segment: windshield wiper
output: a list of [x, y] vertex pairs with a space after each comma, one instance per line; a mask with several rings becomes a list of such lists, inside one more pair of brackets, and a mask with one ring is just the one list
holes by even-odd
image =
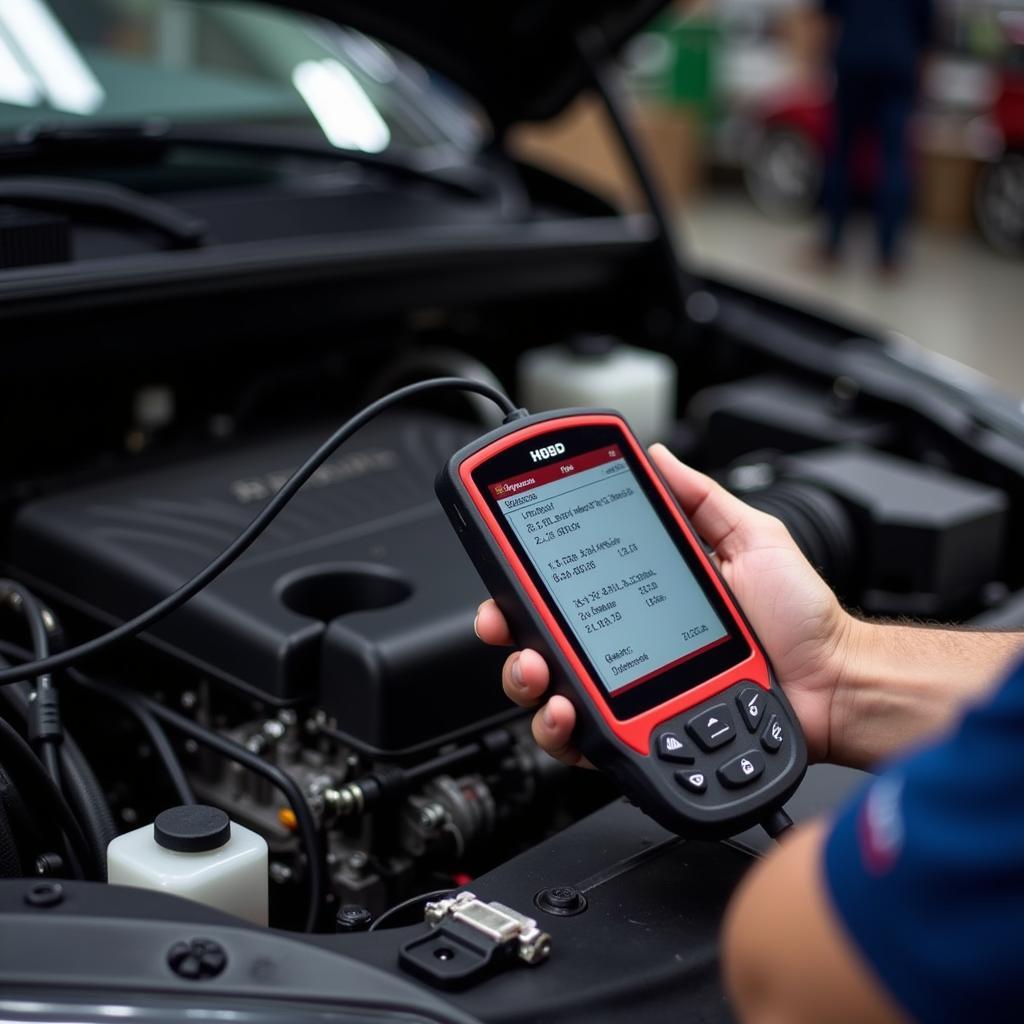
[[125, 221], [152, 229], [166, 237], [174, 248], [195, 248], [203, 244], [208, 229], [205, 222], [167, 203], [111, 183], [81, 179], [41, 176], [18, 178], [0, 176], [0, 203], [70, 212], [85, 211], [101, 215], [104, 219]]
[[248, 125], [240, 129], [232, 126], [177, 128], [165, 119], [153, 118], [131, 123], [78, 125], [71, 126], [36, 124], [24, 127], [8, 140], [0, 140], [0, 166], [29, 160], [40, 162], [73, 159], [77, 162], [90, 155], [105, 158], [156, 159], [172, 148], [197, 148], [283, 156], [293, 156], [357, 164], [400, 178], [430, 183], [478, 200], [493, 192], [493, 183], [476, 168], [463, 164], [431, 165], [398, 156], [344, 149], [303, 139], [283, 138], [279, 130], [261, 132]]

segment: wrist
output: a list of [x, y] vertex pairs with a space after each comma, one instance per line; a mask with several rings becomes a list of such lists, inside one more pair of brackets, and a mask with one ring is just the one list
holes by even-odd
[[829, 712], [829, 762], [863, 769], [871, 760], [865, 756], [863, 737], [866, 713], [864, 706], [866, 694], [870, 692], [878, 671], [873, 662], [882, 639], [877, 633], [878, 625], [858, 618], [844, 610], [834, 658], [833, 686]]
[[1024, 639], [1020, 633], [984, 633], [928, 626], [866, 621], [846, 613], [836, 648], [835, 674], [829, 713], [829, 761], [853, 767], [869, 768], [921, 741], [927, 740], [949, 728], [969, 706], [985, 696], [1003, 675], [1010, 660], [1022, 650]]
[[837, 615], [832, 634], [832, 650], [828, 675], [830, 682], [830, 694], [828, 714], [828, 748], [824, 760], [838, 764], [851, 765], [847, 728], [851, 700], [865, 674], [863, 651], [870, 648], [869, 635], [871, 624], [857, 618], [839, 606], [837, 601]]

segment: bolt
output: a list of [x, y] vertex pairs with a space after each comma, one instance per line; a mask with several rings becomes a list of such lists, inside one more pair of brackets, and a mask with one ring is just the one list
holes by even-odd
[[271, 741], [276, 741], [281, 739], [284, 735], [286, 731], [286, 726], [279, 719], [272, 719], [263, 723], [262, 730], [264, 736]]
[[362, 810], [363, 802], [363, 795], [361, 789], [354, 784], [348, 784], [340, 788], [329, 786], [320, 793], [326, 810], [331, 816], [336, 817], [346, 816]]
[[201, 980], [217, 976], [223, 971], [227, 963], [227, 955], [223, 948], [217, 943], [211, 940], [197, 938], [189, 941], [182, 941], [174, 944], [168, 952], [167, 957], [168, 966], [179, 977], [190, 980]]
[[198, 697], [194, 690], [184, 690], [180, 697], [180, 705], [183, 710], [190, 711], [194, 709], [198, 703]]
[[266, 739], [261, 735], [257, 734], [249, 738], [245, 743], [245, 748], [251, 753], [260, 755], [264, 752], [266, 745]]
[[544, 912], [557, 916], [571, 916], [583, 912], [587, 907], [587, 900], [581, 892], [572, 886], [557, 886], [541, 890], [535, 897], [534, 901], [536, 906]]
[[355, 871], [362, 871], [367, 865], [369, 860], [368, 856], [364, 851], [356, 850], [349, 854], [347, 858], [347, 864], [349, 868]]
[[29, 888], [24, 897], [26, 903], [31, 906], [39, 908], [50, 908], [63, 902], [64, 896], [63, 886], [59, 882], [51, 881], [37, 883]]
[[369, 927], [373, 920], [373, 916], [367, 908], [357, 904], [344, 904], [338, 911], [336, 917], [336, 932], [348, 933], [366, 931]]
[[440, 804], [436, 803], [427, 804], [420, 808], [418, 821], [421, 828], [427, 831], [433, 831], [442, 825], [447, 815], [444, 808]]
[[52, 852], [46, 852], [37, 857], [35, 864], [36, 873], [41, 876], [46, 876], [59, 875], [64, 869], [64, 863], [63, 859], [59, 854]]
[[551, 937], [546, 933], [538, 931], [532, 939], [521, 944], [520, 956], [527, 964], [539, 964], [549, 957], [551, 950]]
[[282, 862], [272, 861], [269, 866], [268, 872], [270, 880], [276, 884], [285, 884], [291, 881], [294, 875], [292, 868]]

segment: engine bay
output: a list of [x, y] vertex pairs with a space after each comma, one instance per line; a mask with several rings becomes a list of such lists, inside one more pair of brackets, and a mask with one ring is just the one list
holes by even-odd
[[[487, 413], [471, 402], [435, 398], [377, 419], [325, 463], [252, 550], [178, 612], [61, 686], [69, 745], [93, 779], [94, 798], [110, 808], [93, 819], [98, 861], [112, 836], [152, 820], [162, 808], [191, 799], [215, 806], [265, 838], [270, 848], [270, 924], [287, 929], [328, 930], [341, 907], [374, 919], [417, 894], [461, 887], [560, 832], [616, 796], [606, 779], [560, 766], [534, 748], [525, 716], [508, 705], [497, 683], [504, 652], [483, 646], [473, 635], [473, 616], [485, 593], [432, 494], [432, 477], [449, 454], [488, 425]], [[847, 605], [872, 615], [966, 621], [1013, 606], [1007, 525], [1021, 482], [1010, 473], [963, 472], [954, 438], [943, 442], [933, 424], [909, 425], [839, 375], [826, 382], [785, 374], [765, 360], [765, 371], [731, 379], [711, 366], [706, 387], [689, 377], [676, 396], [680, 412], [665, 429], [669, 446], [759, 507], [778, 516]], [[195, 439], [196, 418], [167, 414], [188, 394], [165, 386], [134, 391], [121, 454], [95, 462], [93, 472], [23, 479], [7, 500], [3, 547], [6, 573], [32, 588], [70, 642], [124, 620], [181, 585], [231, 541], [335, 425], [316, 386], [303, 412], [294, 405], [308, 378], [262, 381], [257, 412], [246, 418], [208, 417], [205, 440]], [[506, 351], [488, 365], [471, 351], [408, 346], [397, 363], [407, 378], [460, 364], [513, 383], [518, 352]], [[43, 830], [16, 841], [7, 829], [9, 873], [62, 874], [67, 868]], [[16, 661], [28, 642], [13, 596], [4, 614], [4, 655]], [[587, 346], [573, 345], [567, 358], [594, 361]], [[6, 698], [16, 712], [27, 691]]]

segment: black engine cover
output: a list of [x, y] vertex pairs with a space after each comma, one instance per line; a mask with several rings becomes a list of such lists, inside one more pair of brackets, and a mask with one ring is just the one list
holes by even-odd
[[[363, 749], [395, 754], [430, 743], [509, 710], [497, 680], [502, 654], [483, 646], [471, 632], [474, 613], [485, 592], [433, 496], [433, 478], [439, 466], [473, 434], [468, 425], [422, 413], [388, 415], [370, 424], [328, 461], [249, 551], [214, 583], [146, 635], [146, 639], [201, 670], [279, 704], [311, 699], [337, 719], [338, 727]], [[126, 619], [172, 591], [202, 568], [236, 536], [330, 431], [328, 427], [206, 456], [32, 501], [16, 513], [8, 558], [39, 590], [107, 622]]]

